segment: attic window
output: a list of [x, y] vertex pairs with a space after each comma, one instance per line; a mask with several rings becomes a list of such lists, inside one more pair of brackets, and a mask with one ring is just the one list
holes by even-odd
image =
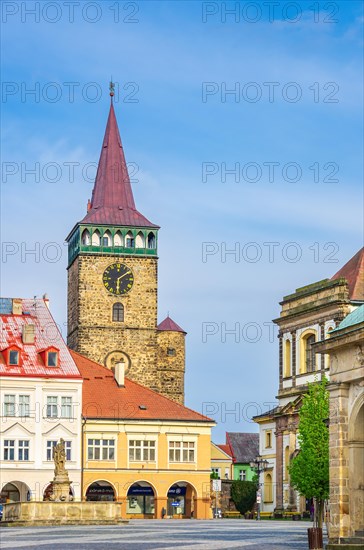
[[176, 355], [176, 351], [175, 348], [169, 348], [171, 347], [167, 348], [167, 356], [174, 356]]
[[9, 353], [9, 365], [19, 365], [19, 351], [15, 350], [10, 350]]
[[48, 351], [47, 354], [47, 361], [46, 365], [49, 367], [57, 367], [58, 365], [58, 352], [54, 351]]
[[139, 409], [142, 410], [147, 410], [147, 406], [145, 405], [139, 405]]

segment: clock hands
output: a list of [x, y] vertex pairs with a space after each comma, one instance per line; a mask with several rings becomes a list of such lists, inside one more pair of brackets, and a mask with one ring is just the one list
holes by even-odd
[[116, 279], [119, 280], [127, 275], [131, 273], [131, 271], [129, 270], [123, 274]]
[[116, 281], [116, 293], [118, 293], [120, 288], [120, 280], [127, 275], [131, 273], [131, 271], [129, 270], [123, 274], [116, 279], [117, 283]]

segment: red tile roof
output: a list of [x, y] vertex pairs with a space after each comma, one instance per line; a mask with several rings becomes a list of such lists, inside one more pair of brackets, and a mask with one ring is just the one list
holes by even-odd
[[107, 224], [126, 226], [149, 227], [159, 228], [153, 224], [136, 209], [123, 149], [113, 105], [111, 101], [110, 110], [101, 152], [98, 167], [90, 208], [87, 214], [80, 223]]
[[229, 445], [223, 444], [218, 444], [217, 446], [223, 451], [231, 457], [232, 457], [232, 453]]
[[85, 418], [145, 420], [162, 420], [194, 422], [215, 422], [211, 419], [171, 400], [125, 377], [125, 386], [119, 386], [115, 380], [112, 371], [101, 365], [71, 350], [72, 357], [73, 357], [83, 378], [83, 414]]
[[170, 331], [181, 332], [185, 334], [187, 334], [180, 326], [171, 319], [168, 314], [168, 316], [157, 326], [157, 330], [162, 331]]
[[[74, 378], [81, 379], [80, 374], [50, 312], [43, 299], [22, 299], [22, 315], [14, 315], [8, 312], [0, 314], [0, 351], [12, 345], [18, 346], [21, 354], [21, 365], [6, 366], [3, 352], [0, 356], [0, 376], [44, 377], [49, 378]], [[46, 367], [39, 352], [51, 346], [59, 349], [59, 365], [55, 367]], [[24, 325], [35, 325], [35, 344], [24, 344], [22, 340], [22, 333]], [[7, 302], [11, 304], [11, 299], [1, 299]]]
[[349, 295], [350, 299], [355, 300], [364, 301], [364, 247], [356, 253], [330, 280], [335, 280], [340, 278], [344, 278], [347, 280], [349, 288]]

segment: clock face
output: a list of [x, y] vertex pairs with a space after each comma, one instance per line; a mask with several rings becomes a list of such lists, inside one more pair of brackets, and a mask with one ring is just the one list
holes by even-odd
[[122, 263], [114, 263], [107, 267], [103, 275], [103, 283], [106, 289], [111, 293], [115, 295], [123, 295], [130, 291], [132, 287], [134, 281], [134, 277], [132, 272], [129, 267]]

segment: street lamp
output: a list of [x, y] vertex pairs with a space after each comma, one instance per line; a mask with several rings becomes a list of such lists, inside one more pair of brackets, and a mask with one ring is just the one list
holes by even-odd
[[257, 509], [257, 520], [260, 520], [260, 510], [261, 496], [262, 498], [261, 492], [260, 473], [266, 470], [269, 464], [268, 460], [264, 459], [259, 455], [258, 455], [255, 460], [255, 461], [250, 462], [251, 469], [252, 468], [253, 468], [257, 470], [258, 480], [258, 489], [256, 497]]

